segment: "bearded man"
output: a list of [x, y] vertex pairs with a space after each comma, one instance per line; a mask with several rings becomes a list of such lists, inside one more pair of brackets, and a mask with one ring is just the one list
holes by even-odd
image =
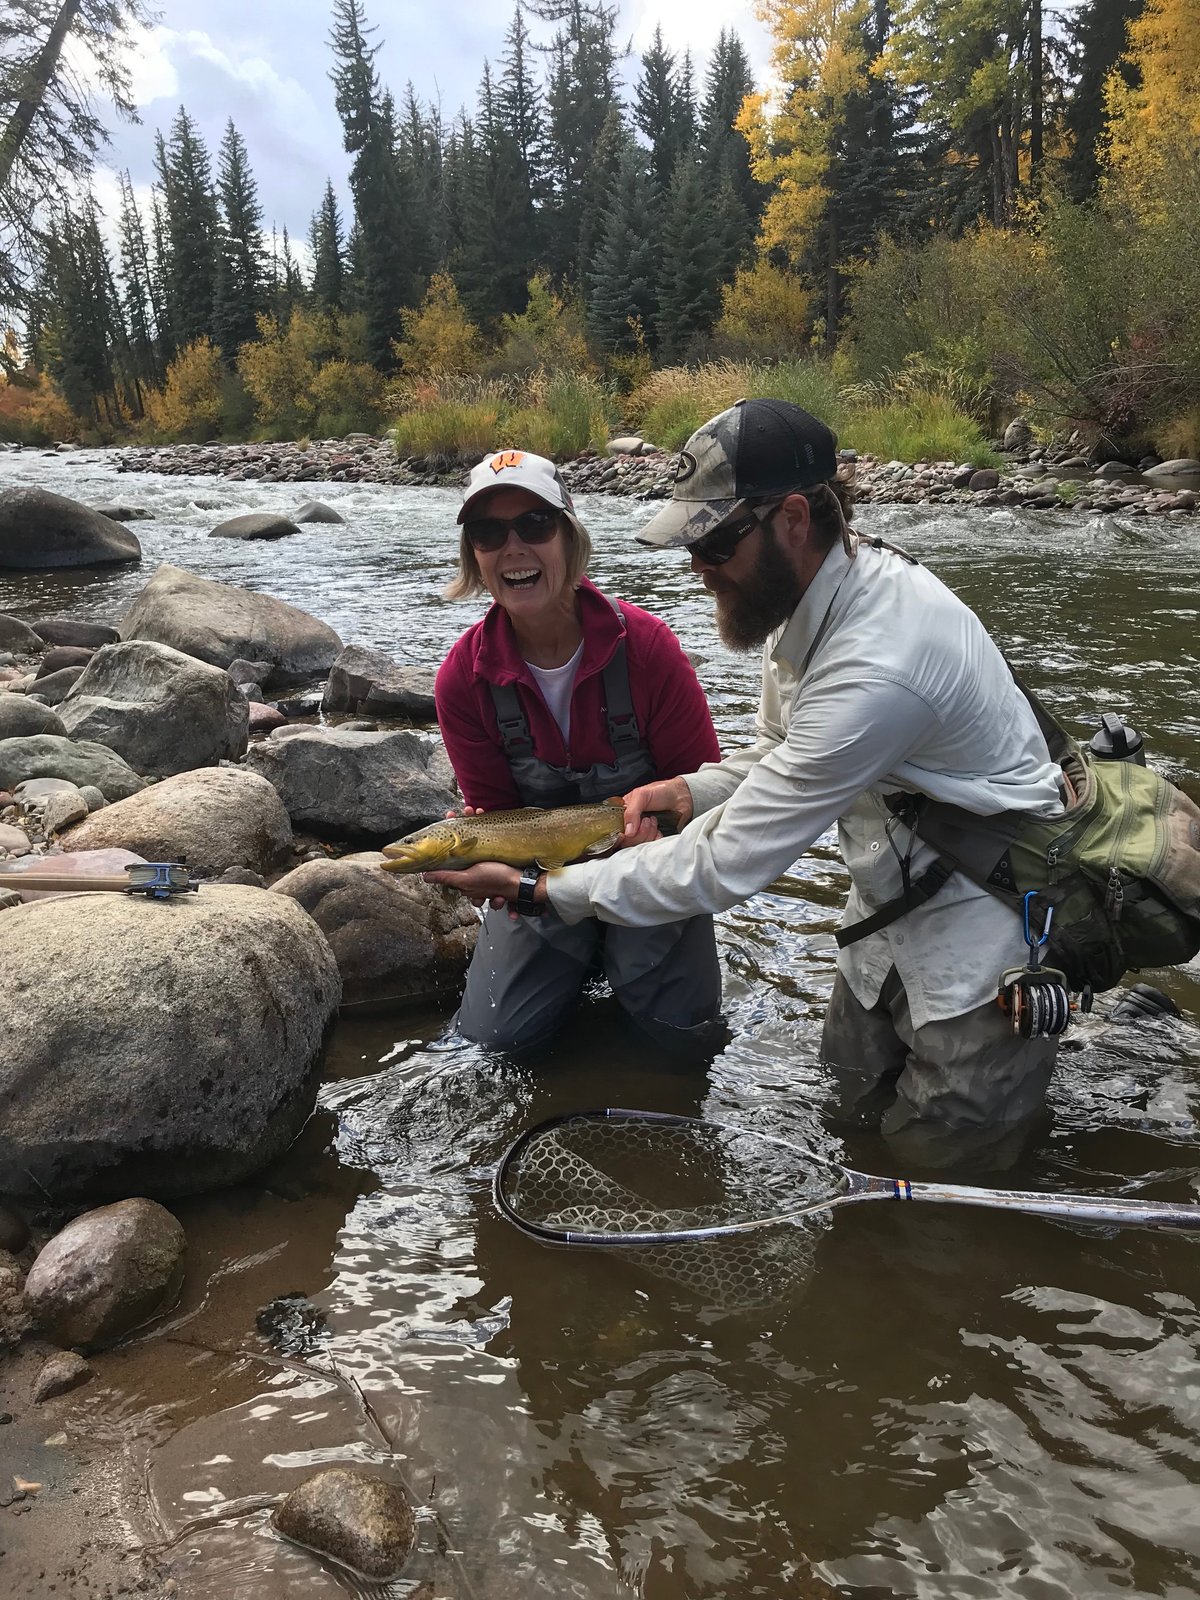
[[[833, 1080], [835, 1120], [879, 1127], [907, 1158], [942, 1166], [1021, 1127], [1042, 1106], [1057, 1040], [1021, 1038], [996, 1003], [999, 975], [1026, 960], [1022, 923], [1012, 908], [958, 872], [949, 872], [901, 819], [907, 798], [928, 796], [981, 816], [1018, 811], [1051, 818], [1062, 814], [1062, 779], [1031, 707], [977, 616], [935, 577], [902, 550], [853, 531], [833, 433], [809, 412], [783, 401], [742, 400], [698, 429], [683, 450], [671, 500], [637, 535], [645, 545], [682, 547], [715, 601], [719, 633], [730, 649], [764, 649], [756, 742], [687, 776], [649, 784], [626, 794], [626, 842], [637, 847], [535, 878], [499, 864], [427, 877], [526, 911], [547, 902], [568, 924], [590, 916], [621, 925], [649, 925], [727, 908], [770, 885], [835, 822], [851, 884], [820, 1052]], [[649, 812], [671, 812], [681, 826], [677, 836], [657, 839]]]

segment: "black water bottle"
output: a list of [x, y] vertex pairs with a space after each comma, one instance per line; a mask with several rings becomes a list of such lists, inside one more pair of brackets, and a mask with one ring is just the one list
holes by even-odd
[[1141, 735], [1116, 713], [1103, 713], [1101, 717], [1101, 726], [1090, 742], [1090, 749], [1095, 758], [1105, 760], [1123, 761], [1145, 766], [1144, 742]]

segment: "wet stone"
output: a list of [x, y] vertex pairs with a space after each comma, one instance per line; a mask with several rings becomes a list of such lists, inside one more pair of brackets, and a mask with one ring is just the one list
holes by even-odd
[[33, 1398], [35, 1405], [73, 1390], [89, 1380], [94, 1374], [94, 1370], [86, 1360], [74, 1351], [63, 1351], [53, 1356], [43, 1365], [34, 1383]]
[[302, 1356], [312, 1353], [329, 1334], [324, 1312], [300, 1292], [282, 1295], [261, 1308], [255, 1318], [257, 1331], [275, 1349], [285, 1356]]
[[402, 1489], [364, 1470], [338, 1467], [320, 1471], [293, 1490], [273, 1514], [272, 1525], [284, 1538], [344, 1567], [367, 1582], [384, 1583], [399, 1577], [415, 1543], [415, 1518]]

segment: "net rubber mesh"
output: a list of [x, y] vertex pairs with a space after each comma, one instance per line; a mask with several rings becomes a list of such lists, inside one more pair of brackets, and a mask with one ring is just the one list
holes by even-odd
[[638, 1248], [634, 1242], [640, 1234], [689, 1231], [740, 1222], [756, 1222], [837, 1194], [838, 1173], [823, 1162], [807, 1163], [804, 1150], [788, 1150], [750, 1134], [695, 1121], [658, 1121], [580, 1116], [548, 1128], [525, 1145], [501, 1173], [500, 1191], [518, 1217], [537, 1226], [601, 1236], [622, 1242], [620, 1256], [682, 1287], [711, 1306], [733, 1311], [764, 1308], [795, 1299], [810, 1278], [817, 1237], [829, 1218], [823, 1213], [733, 1236], [690, 1239]]

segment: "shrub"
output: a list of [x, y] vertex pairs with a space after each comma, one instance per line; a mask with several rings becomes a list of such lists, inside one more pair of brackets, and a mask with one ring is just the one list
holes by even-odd
[[340, 437], [355, 431], [374, 432], [379, 425], [384, 383], [380, 375], [371, 365], [336, 359], [326, 363], [318, 369], [310, 385], [311, 406], [315, 417], [314, 432], [320, 437]]
[[841, 442], [884, 460], [900, 460], [905, 462], [950, 460], [979, 466], [998, 465], [999, 458], [990, 450], [976, 422], [958, 410], [943, 394], [914, 394], [904, 401], [891, 400], [879, 405], [868, 405], [849, 410], [844, 419]]
[[185, 347], [170, 363], [162, 390], [149, 390], [145, 397], [144, 431], [165, 440], [202, 441], [218, 431], [221, 420], [221, 398], [225, 372], [218, 347], [206, 336]]
[[756, 397], [780, 399], [799, 404], [838, 431], [842, 409], [832, 369], [828, 363], [812, 359], [798, 359], [771, 364], [724, 359], [691, 368], [667, 368], [653, 374], [631, 398], [627, 409], [647, 437], [664, 449], [678, 449], [702, 423], [742, 398]]
[[496, 446], [499, 435], [500, 407], [497, 403], [435, 400], [421, 408], [407, 412], [396, 419], [392, 429], [392, 438], [398, 459], [424, 459], [437, 471], [473, 462]]
[[292, 438], [311, 427], [313, 416], [312, 386], [317, 374], [316, 352], [328, 342], [328, 324], [297, 308], [284, 326], [276, 317], [261, 315], [257, 318], [260, 338], [240, 348], [236, 365], [248, 392], [254, 397], [259, 431], [272, 438]]
[[0, 373], [0, 439], [27, 445], [46, 445], [63, 440], [76, 440], [80, 424], [65, 400], [46, 375], [21, 373], [7, 381]]
[[404, 337], [392, 345], [405, 370], [415, 373], [437, 372], [468, 373], [477, 371], [482, 357], [481, 334], [463, 306], [453, 279], [445, 272], [432, 277], [422, 304], [418, 309], [401, 311]]
[[585, 372], [591, 365], [585, 336], [583, 307], [578, 298], [567, 299], [555, 292], [548, 274], [539, 273], [529, 280], [526, 309], [519, 315], [507, 314], [501, 318], [498, 349], [486, 364], [488, 370], [498, 375], [524, 373], [539, 370]]
[[810, 309], [810, 297], [799, 278], [761, 259], [752, 266], [739, 270], [733, 281], [722, 288], [722, 310], [713, 332], [713, 344], [733, 355], [767, 357], [800, 350], [804, 347]]

